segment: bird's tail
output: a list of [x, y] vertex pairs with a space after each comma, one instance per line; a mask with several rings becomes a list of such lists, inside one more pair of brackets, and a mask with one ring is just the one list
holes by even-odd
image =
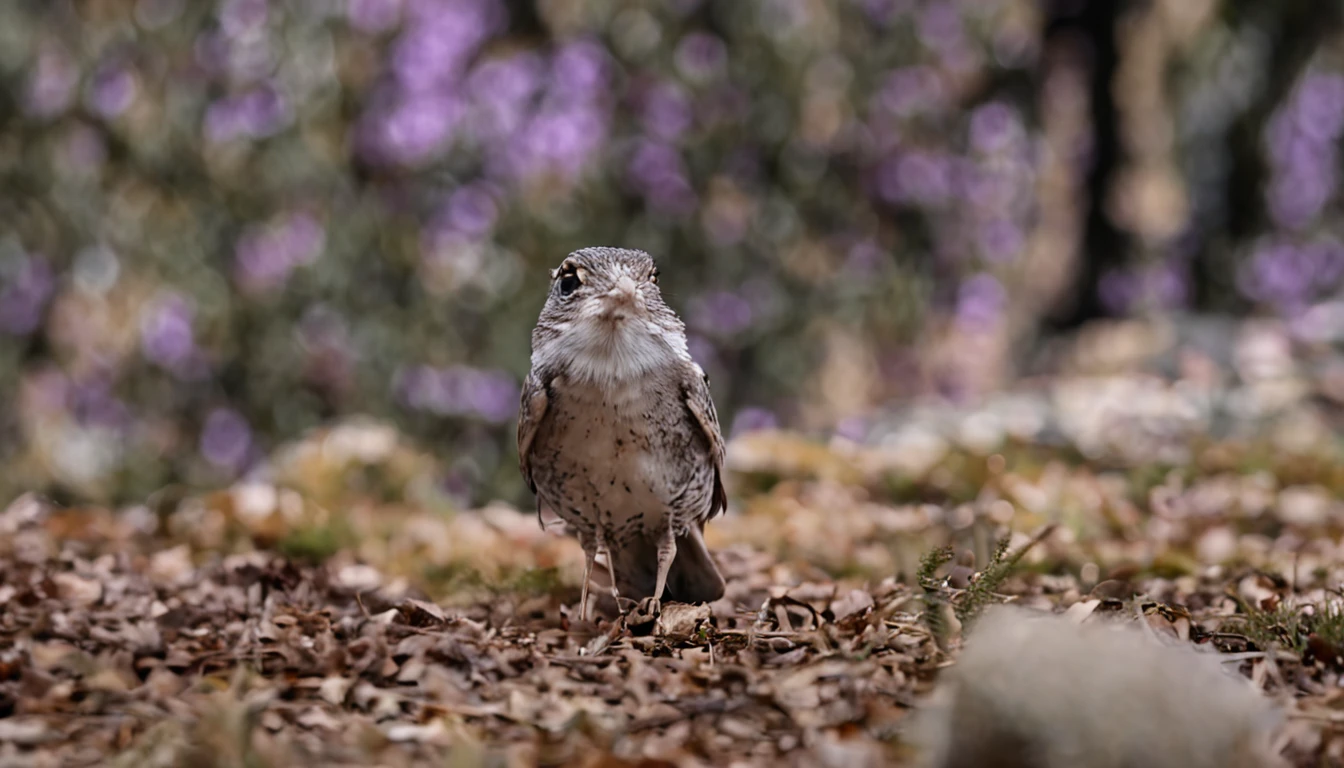
[[[676, 539], [677, 551], [669, 572], [666, 590], [660, 599], [688, 603], [712, 602], [721, 598], [725, 591], [725, 582], [707, 549], [699, 526], [693, 525]], [[622, 597], [639, 600], [652, 595], [656, 585], [657, 569], [657, 538], [636, 537], [612, 552], [614, 571], [617, 585]]]

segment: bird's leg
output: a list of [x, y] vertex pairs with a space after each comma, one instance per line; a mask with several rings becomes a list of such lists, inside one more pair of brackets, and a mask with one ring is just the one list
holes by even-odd
[[585, 560], [581, 593], [581, 599], [579, 609], [580, 621], [588, 621], [588, 603], [591, 574], [596, 554], [596, 551], [589, 542], [584, 542]]
[[657, 573], [653, 598], [655, 607], [659, 606], [665, 590], [670, 568], [675, 558], [677, 550], [674, 529], [669, 525], [659, 541], [657, 549]]
[[611, 581], [610, 588], [611, 594], [616, 603], [618, 611], [623, 612], [620, 601], [621, 597], [616, 581], [615, 568], [612, 553], [607, 543], [604, 533], [599, 530], [597, 534], [595, 554], [604, 554], [608, 573]]

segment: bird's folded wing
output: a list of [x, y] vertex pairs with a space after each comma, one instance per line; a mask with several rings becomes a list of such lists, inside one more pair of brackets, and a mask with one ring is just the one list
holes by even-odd
[[517, 432], [519, 467], [522, 475], [530, 490], [536, 493], [536, 486], [531, 473], [531, 447], [540, 424], [547, 410], [548, 404], [547, 387], [534, 370], [527, 376], [522, 389]]
[[726, 450], [714, 404], [711, 396], [708, 377], [699, 365], [692, 363], [686, 370], [683, 387], [687, 405], [707, 440], [714, 469], [714, 486], [711, 504], [706, 519], [713, 517], [726, 508], [726, 494], [722, 481], [722, 474]]

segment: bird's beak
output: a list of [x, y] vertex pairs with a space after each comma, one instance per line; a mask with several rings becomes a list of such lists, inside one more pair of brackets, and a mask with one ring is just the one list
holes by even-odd
[[606, 294], [609, 305], [633, 307], [637, 305], [639, 296], [638, 285], [631, 277], [623, 275], [618, 279], [616, 283]]

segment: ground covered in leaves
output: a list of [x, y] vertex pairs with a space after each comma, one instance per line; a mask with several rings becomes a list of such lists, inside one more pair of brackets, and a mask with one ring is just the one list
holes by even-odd
[[[0, 766], [569, 765], [880, 765], [910, 761], [900, 735], [912, 708], [959, 652], [962, 630], [986, 603], [1010, 600], [1076, 616], [1125, 615], [1178, 638], [1214, 648], [1289, 711], [1279, 742], [1295, 765], [1318, 765], [1340, 760], [1344, 618], [1340, 594], [1344, 475], [1337, 420], [1344, 397], [1344, 367], [1323, 351], [1295, 349], [1274, 326], [1246, 326], [1223, 347], [1171, 336], [1156, 355], [1120, 363], [1073, 350], [1056, 363], [1056, 375], [973, 408], [916, 406], [875, 419], [861, 442], [755, 432], [732, 441], [732, 507], [706, 534], [730, 584], [724, 600], [704, 607], [669, 605], [655, 623], [574, 617], [583, 557], [572, 539], [539, 528], [534, 514], [497, 503], [478, 510], [449, 510], [431, 492], [432, 460], [377, 423], [338, 424], [278, 453], [264, 472], [232, 488], [200, 496], [168, 488], [142, 505], [121, 509], [57, 506], [27, 495], [0, 512]], [[1112, 333], [1155, 334], [1152, 328], [1126, 327]]]

